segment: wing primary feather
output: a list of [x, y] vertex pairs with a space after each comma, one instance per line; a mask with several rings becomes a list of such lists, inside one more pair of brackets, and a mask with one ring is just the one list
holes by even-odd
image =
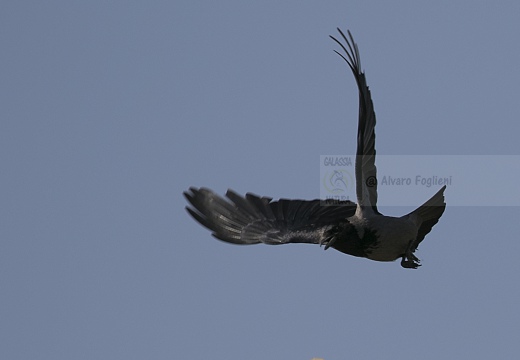
[[362, 209], [372, 209], [373, 212], [379, 214], [377, 207], [377, 187], [375, 159], [376, 152], [374, 147], [375, 141], [375, 134], [374, 130], [376, 122], [370, 91], [366, 83], [366, 79], [364, 74], [361, 70], [361, 64], [359, 48], [350, 31], [346, 34], [339, 28], [337, 29], [346, 45], [331, 35], [331, 38], [340, 45], [346, 56], [336, 51], [348, 64], [355, 78], [357, 84], [359, 96], [359, 114], [357, 140], [356, 161], [355, 169], [356, 171], [356, 192], [358, 203]]
[[328, 207], [320, 206], [320, 200], [295, 200], [283, 199], [276, 201], [249, 193], [244, 196], [239, 195], [231, 190], [226, 193], [226, 199], [205, 188], [191, 188], [183, 194], [191, 205], [186, 208], [188, 213], [200, 224], [212, 231], [212, 235], [216, 238], [223, 241], [236, 244], [250, 244], [263, 243], [272, 245], [290, 243], [307, 243], [318, 244], [323, 243], [326, 230], [339, 223], [347, 221], [346, 218], [353, 215], [355, 211], [355, 203], [349, 203], [347, 207], [340, 206], [334, 207], [336, 211]]

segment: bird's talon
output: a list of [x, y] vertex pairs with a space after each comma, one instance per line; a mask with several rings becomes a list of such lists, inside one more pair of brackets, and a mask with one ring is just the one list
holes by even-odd
[[401, 260], [401, 265], [403, 268], [416, 269], [421, 266], [421, 265], [418, 258], [414, 256], [415, 260], [411, 260], [403, 257], [402, 262]]

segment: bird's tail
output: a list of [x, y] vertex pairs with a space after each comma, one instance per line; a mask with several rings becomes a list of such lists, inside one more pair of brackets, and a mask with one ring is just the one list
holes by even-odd
[[421, 206], [406, 216], [411, 218], [418, 223], [419, 227], [418, 234], [414, 246], [415, 250], [419, 244], [430, 231], [434, 225], [438, 222], [444, 211], [446, 206], [444, 195], [445, 185], [440, 190]]

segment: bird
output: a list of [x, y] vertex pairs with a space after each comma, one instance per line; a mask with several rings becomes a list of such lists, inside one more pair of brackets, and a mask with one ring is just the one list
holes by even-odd
[[389, 262], [401, 259], [401, 267], [409, 269], [417, 269], [421, 264], [415, 253], [419, 245], [444, 213], [446, 205], [444, 195], [446, 184], [427, 201], [415, 210], [401, 217], [384, 216], [377, 209], [377, 171], [375, 163], [375, 131], [376, 119], [371, 94], [361, 67], [359, 48], [350, 31], [346, 34], [338, 27], [340, 41], [330, 34], [330, 38], [339, 45], [342, 52], [334, 50], [347, 64], [355, 78], [359, 95], [359, 108], [356, 155], [355, 159], [356, 203], [346, 200], [325, 206], [320, 199], [312, 200], [278, 199], [248, 193], [243, 197], [229, 188], [224, 198], [207, 188], [191, 187], [183, 193], [189, 204], [185, 209], [198, 222], [211, 231], [214, 237], [228, 243], [243, 245], [260, 244], [277, 245], [293, 243], [317, 244], [326, 250], [332, 248], [346, 254], [382, 262]]

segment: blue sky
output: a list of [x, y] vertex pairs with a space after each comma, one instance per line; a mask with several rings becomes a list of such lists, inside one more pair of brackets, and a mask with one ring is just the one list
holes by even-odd
[[[446, 189], [447, 211], [417, 252], [424, 265], [416, 271], [402, 269], [398, 263], [378, 263], [307, 245], [238, 247], [219, 242], [185, 213], [182, 192], [190, 186], [207, 186], [223, 194], [227, 188], [274, 197], [310, 199], [319, 197], [319, 155], [354, 153], [357, 116], [357, 89], [348, 68], [332, 50], [338, 47], [327, 37], [338, 27], [351, 30], [359, 46], [378, 120], [376, 147], [379, 155], [519, 155], [520, 124], [520, 49], [518, 45], [520, 4], [516, 1], [355, 1], [303, 2], [179, 1], [56, 1], [38, 2], [4, 1], [0, 7], [1, 76], [0, 171], [0, 357], [7, 359], [295, 359], [458, 358], [511, 358], [519, 352], [520, 317], [518, 207], [450, 206], [450, 188]], [[380, 209], [388, 215], [402, 215], [410, 209], [397, 207]], [[512, 166], [503, 177], [519, 177], [520, 171]]]

